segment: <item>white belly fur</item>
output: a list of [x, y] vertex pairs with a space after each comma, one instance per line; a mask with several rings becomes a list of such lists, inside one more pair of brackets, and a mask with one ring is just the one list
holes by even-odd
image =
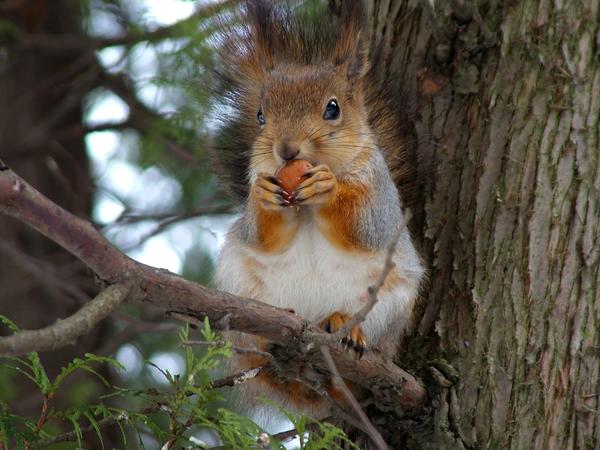
[[[311, 221], [301, 224], [300, 229], [288, 248], [280, 253], [264, 253], [245, 246], [233, 235], [229, 236], [220, 256], [215, 276], [216, 287], [234, 294], [252, 298], [283, 308], [290, 308], [306, 320], [317, 323], [336, 311], [353, 314], [365, 305], [367, 288], [375, 282], [383, 268], [386, 251], [372, 252], [344, 251], [331, 245]], [[421, 265], [407, 234], [399, 242], [394, 258], [396, 265], [394, 278], [399, 281], [390, 288], [380, 291], [378, 303], [368, 316], [362, 327], [370, 345], [377, 343], [384, 334], [391, 333], [397, 334], [405, 328], [407, 316], [417, 293], [419, 280], [422, 274]]]

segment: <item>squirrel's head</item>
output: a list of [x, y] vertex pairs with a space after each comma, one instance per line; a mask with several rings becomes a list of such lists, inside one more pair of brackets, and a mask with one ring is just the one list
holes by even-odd
[[364, 105], [363, 81], [369, 69], [368, 42], [364, 5], [362, 0], [343, 0], [340, 7], [329, 14], [313, 15], [309, 18], [265, 0], [248, 0], [246, 4], [245, 27], [226, 43], [223, 54], [227, 68], [227, 81], [235, 88], [230, 98], [235, 113], [243, 116], [244, 133], [252, 143], [250, 154], [250, 173], [272, 172], [286, 160], [305, 159], [314, 164], [326, 164], [337, 174], [342, 173], [358, 155], [374, 146]]
[[251, 169], [254, 173], [263, 172], [272, 172], [286, 160], [303, 159], [310, 161], [313, 165], [326, 164], [335, 172], [339, 173], [366, 148], [372, 148], [372, 141], [367, 123], [361, 84], [362, 69], [349, 76], [350, 61], [340, 65], [316, 66], [282, 65], [274, 68], [264, 80], [255, 117], [257, 132], [251, 154]]

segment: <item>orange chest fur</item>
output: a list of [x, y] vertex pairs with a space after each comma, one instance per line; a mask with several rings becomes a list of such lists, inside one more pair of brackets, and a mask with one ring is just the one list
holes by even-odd
[[332, 244], [338, 248], [345, 250], [366, 250], [359, 240], [357, 229], [361, 209], [367, 207], [366, 201], [370, 193], [370, 189], [363, 185], [358, 183], [354, 184], [340, 183], [337, 194], [334, 200], [327, 205], [324, 206], [318, 211], [319, 227], [323, 233]]
[[[336, 197], [330, 203], [314, 209], [313, 213], [320, 230], [332, 245], [340, 249], [349, 251], [354, 250], [366, 250], [360, 243], [357, 231], [357, 225], [360, 215], [360, 209], [366, 207], [366, 201], [370, 193], [370, 189], [361, 184], [340, 183]], [[296, 235], [301, 222], [300, 215], [291, 211], [285, 213], [268, 211], [258, 207], [256, 211], [257, 237], [257, 246], [259, 250], [270, 253], [283, 251]]]

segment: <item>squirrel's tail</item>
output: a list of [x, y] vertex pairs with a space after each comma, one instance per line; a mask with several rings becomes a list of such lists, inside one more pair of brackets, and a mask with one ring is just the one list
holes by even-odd
[[399, 191], [403, 208], [409, 208], [413, 209], [419, 193], [417, 167], [417, 136], [412, 115], [412, 111], [408, 97], [393, 80], [380, 81], [375, 79], [375, 75], [369, 72], [365, 100], [369, 118], [369, 124], [377, 138], [379, 147], [383, 154], [393, 179]]
[[[331, 54], [336, 45], [355, 45], [356, 39], [343, 34], [357, 33], [364, 37], [369, 36], [366, 4], [365, 0], [339, 0], [329, 2], [328, 11], [323, 11], [317, 3], [304, 9], [282, 6], [273, 0], [245, 0], [239, 23], [236, 27], [227, 26], [219, 43], [220, 52], [218, 68], [215, 72], [218, 82], [217, 97], [221, 104], [220, 109], [221, 128], [214, 142], [214, 157], [216, 169], [231, 193], [242, 201], [248, 194], [247, 178], [252, 144], [256, 137], [256, 113], [258, 106], [253, 94], [257, 88], [252, 74], [259, 70], [256, 61], [294, 61], [301, 64], [317, 64]], [[366, 74], [366, 105], [369, 116], [369, 123], [375, 134], [401, 196], [403, 206], [411, 207], [416, 197], [417, 176], [416, 171], [416, 135], [409, 108], [401, 89], [393, 80], [379, 81], [374, 70]], [[376, 67], [372, 60], [371, 67]]]

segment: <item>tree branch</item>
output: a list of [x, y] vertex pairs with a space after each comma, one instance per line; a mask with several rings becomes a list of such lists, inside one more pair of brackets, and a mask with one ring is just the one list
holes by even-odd
[[[209, 341], [189, 340], [185, 340], [179, 343], [181, 347], [192, 347], [196, 346], [207, 347], [223, 347], [228, 343], [225, 341]], [[248, 348], [233, 346], [230, 348], [235, 352], [242, 354], [251, 354], [255, 355], [262, 356], [270, 360], [273, 360], [273, 355], [267, 352], [263, 351], [253, 348]]]
[[[102, 85], [120, 97], [130, 107], [128, 122], [132, 128], [136, 129], [143, 134], [147, 134], [148, 130], [153, 128], [155, 121], [164, 121], [165, 118], [144, 104], [138, 97], [134, 88], [134, 82], [126, 75], [121, 73], [113, 74], [101, 69], [99, 80]], [[188, 149], [181, 147], [172, 136], [164, 135], [160, 135], [158, 138], [161, 144], [164, 145], [169, 152], [174, 154], [183, 160], [193, 164], [198, 164], [198, 160], [194, 154]]]
[[89, 301], [89, 296], [76, 283], [67, 282], [67, 277], [61, 275], [54, 266], [48, 267], [47, 261], [39, 260], [32, 256], [26, 254], [10, 244], [6, 241], [0, 241], [0, 253], [13, 260], [16, 265], [22, 270], [37, 279], [37, 280], [51, 289], [62, 293], [73, 298], [82, 303]]
[[258, 367], [252, 368], [211, 382], [211, 386], [216, 389], [224, 387], [232, 387], [237, 385], [242, 384], [249, 380], [255, 378], [263, 369], [263, 365]]
[[379, 431], [375, 428], [348, 387], [345, 383], [338, 370], [327, 346], [321, 346], [321, 351], [331, 374], [332, 382], [334, 387], [341, 391], [345, 399], [349, 404], [362, 423], [369, 436], [373, 441], [379, 450], [386, 450], [390, 447], [385, 442]]
[[[160, 220], [151, 230], [139, 236], [135, 242], [129, 245], [125, 245], [121, 247], [126, 252], [139, 247], [150, 239], [163, 232], [173, 225], [187, 220], [206, 215], [213, 215], [230, 214], [233, 212], [231, 206], [227, 205], [219, 205], [213, 207], [209, 206], [198, 208], [175, 215], [163, 214], [158, 214], [153, 217], [160, 217], [154, 220]], [[150, 215], [140, 216], [136, 216], [130, 215], [118, 220], [112, 224], [122, 223], [126, 224], [146, 220], [153, 220]], [[160, 216], [167, 217], [161, 219]]]
[[80, 259], [102, 279], [111, 284], [120, 283], [133, 285], [131, 296], [135, 299], [152, 303], [168, 310], [199, 318], [208, 317], [214, 324], [226, 316], [231, 329], [264, 337], [297, 355], [305, 357], [287, 358], [288, 363], [308, 363], [327, 372], [327, 366], [320, 352], [320, 345], [328, 345], [336, 365], [345, 378], [372, 391], [379, 403], [411, 410], [421, 407], [425, 399], [425, 390], [415, 378], [389, 361], [371, 352], [358, 361], [338, 343], [331, 343], [330, 335], [291, 312], [254, 300], [211, 289], [184, 279], [167, 271], [150, 267], [132, 260], [113, 246], [87, 222], [65, 211], [33, 188], [11, 170], [3, 166], [0, 159], [0, 211], [19, 219], [56, 242]]
[[26, 46], [49, 53], [61, 54], [71, 52], [80, 52], [87, 49], [101, 49], [106, 47], [123, 45], [129, 47], [142, 42], [155, 42], [170, 38], [189, 38], [190, 34], [187, 27], [207, 18], [214, 17], [225, 9], [235, 5], [240, 0], [224, 0], [218, 3], [207, 5], [197, 9], [192, 15], [173, 24], [159, 27], [153, 30], [134, 32], [114, 37], [91, 37], [84, 39], [78, 35], [57, 35], [45, 34], [23, 35], [20, 42]]
[[131, 289], [131, 285], [115, 284], [108, 287], [92, 300], [75, 313], [67, 318], [56, 322], [50, 326], [37, 330], [24, 330], [10, 336], [0, 338], [0, 355], [18, 355], [34, 351], [47, 351], [61, 348], [74, 342], [78, 337], [87, 333], [98, 323], [110, 314], [125, 300]]
[[212, 215], [231, 214], [235, 212], [234, 208], [225, 204], [217, 205], [211, 206], [203, 206], [187, 211], [176, 212], [156, 213], [145, 214], [143, 213], [133, 213], [125, 214], [116, 219], [114, 223], [123, 224], [129, 224], [144, 221], [167, 221], [176, 220], [181, 221], [206, 215]]

